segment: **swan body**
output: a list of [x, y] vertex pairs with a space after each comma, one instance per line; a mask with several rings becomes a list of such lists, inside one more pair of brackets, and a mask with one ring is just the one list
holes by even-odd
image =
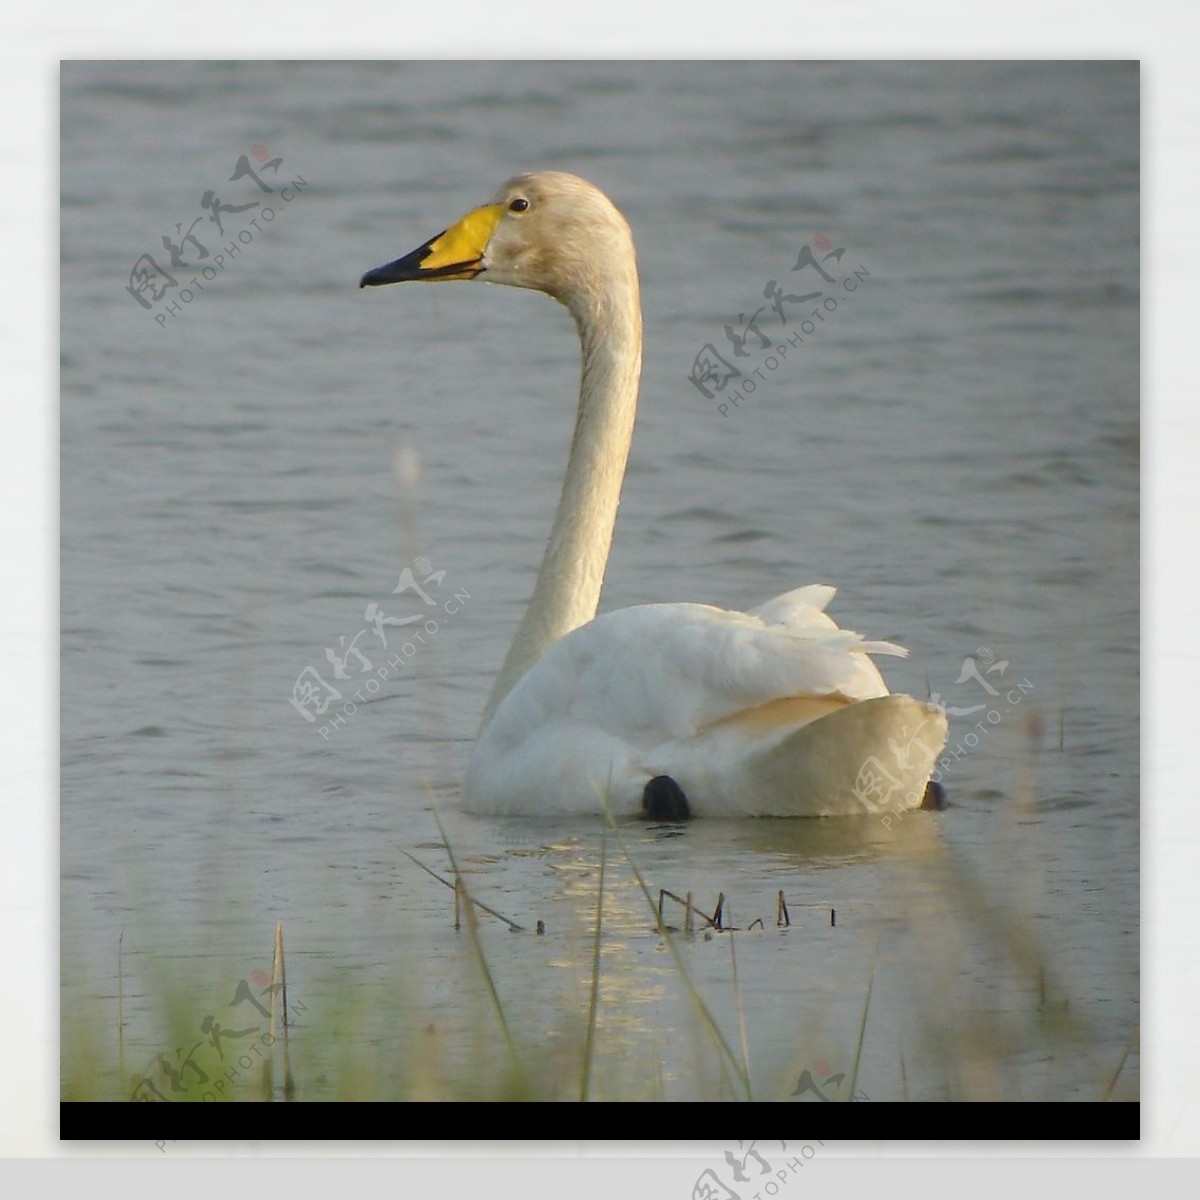
[[891, 696], [869, 654], [904, 654], [901, 648], [840, 629], [821, 611], [835, 589], [815, 586], [786, 594], [745, 614], [697, 604], [659, 604], [634, 607], [599, 616], [558, 641], [515, 686], [479, 735], [467, 779], [467, 796], [493, 813], [520, 815], [536, 796], [540, 811], [569, 815], [599, 811], [601, 796], [615, 813], [637, 813], [648, 780], [668, 775], [687, 795], [691, 816], [859, 815], [876, 806], [859, 775], [876, 740], [908, 748], [912, 765], [898, 778], [893, 754], [888, 753], [889, 805], [921, 803], [931, 764], [945, 737], [945, 719], [939, 711], [905, 696]]
[[571, 309], [582, 347], [582, 376], [576, 425], [559, 507], [530, 605], [490, 696], [468, 770], [464, 797], [472, 810], [506, 815], [640, 813], [651, 782], [666, 777], [683, 795], [692, 817], [845, 815], [918, 806], [948, 729], [942, 709], [890, 692], [870, 655], [905, 655], [904, 649], [841, 629], [824, 611], [835, 590], [822, 584], [795, 589], [743, 614], [699, 604], [649, 604], [595, 617], [632, 434], [641, 364], [641, 317], [635, 256], [628, 224], [602, 192], [576, 176], [547, 172], [514, 177], [488, 202], [412, 253], [362, 276], [362, 287], [414, 280], [478, 279], [543, 290]]

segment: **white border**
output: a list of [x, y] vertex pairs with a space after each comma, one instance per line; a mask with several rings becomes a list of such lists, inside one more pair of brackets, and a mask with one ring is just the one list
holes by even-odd
[[[0, 594], [3, 677], [10, 683], [2, 732], [6, 780], [0, 882], [7, 967], [0, 1005], [5, 1048], [0, 1119], [0, 1150], [9, 1155], [60, 1155], [57, 1139], [57, 674], [45, 668], [57, 659], [57, 91], [59, 58], [717, 57], [1134, 58], [1143, 60], [1145, 202], [1144, 493], [1143, 954], [1143, 1155], [1200, 1153], [1200, 1041], [1193, 1031], [1200, 991], [1193, 926], [1200, 897], [1200, 844], [1190, 682], [1200, 666], [1196, 630], [1200, 409], [1196, 341], [1200, 195], [1196, 170], [1200, 99], [1196, 76], [1197, 23], [1192, 6], [1163, 0], [1130, 5], [1013, 0], [1001, 5], [864, 0], [821, 8], [787, 0], [762, 0], [748, 9], [707, 0], [657, 5], [611, 0], [586, 8], [533, 0], [486, 6], [469, 0], [448, 11], [410, 5], [333, 5], [302, 0], [254, 11], [228, 0], [187, 7], [140, 1], [122, 6], [54, 1], [7, 12], [1, 149], [6, 263], [2, 335], [6, 365], [2, 538], [7, 568]], [[964, 1148], [873, 1146], [867, 1153], [957, 1153]], [[634, 1194], [661, 1195], [643, 1161]], [[588, 1195], [588, 1179], [576, 1170], [569, 1186]]]

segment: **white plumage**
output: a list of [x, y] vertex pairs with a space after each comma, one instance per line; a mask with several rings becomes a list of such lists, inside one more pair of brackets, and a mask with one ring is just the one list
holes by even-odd
[[[907, 653], [888, 642], [869, 642], [835, 624], [822, 610], [835, 593], [832, 587], [812, 586], [791, 591], [745, 614], [694, 604], [645, 605], [602, 615], [559, 640], [513, 688], [479, 735], [467, 780], [468, 800], [499, 814], [522, 814], [531, 808], [565, 815], [599, 812], [605, 803], [616, 813], [637, 813], [647, 781], [663, 774], [673, 778], [687, 796], [693, 816], [765, 816], [859, 814], [869, 810], [858, 775], [872, 742], [862, 741], [863, 702], [888, 698], [869, 723], [901, 745], [941, 743], [946, 724], [938, 710], [890, 693], [869, 655]], [[919, 754], [924, 777], [907, 779], [895, 802], [912, 790], [919, 804], [935, 748]], [[840, 786], [830, 786], [829, 767], [847, 756], [854, 760], [841, 773]], [[788, 742], [806, 727], [803, 751], [788, 750]], [[811, 745], [814, 730], [824, 748]], [[764, 785], [778, 773], [782, 784]]]
[[560, 503], [532, 599], [488, 703], [466, 780], [466, 804], [475, 810], [514, 815], [640, 812], [647, 784], [666, 776], [683, 792], [692, 816], [779, 816], [847, 814], [918, 805], [947, 730], [944, 712], [910, 697], [890, 694], [870, 655], [906, 655], [904, 649], [841, 629], [824, 611], [835, 589], [819, 584], [790, 591], [744, 614], [697, 604], [651, 604], [595, 617], [633, 428], [641, 361], [641, 317], [635, 254], [628, 224], [599, 190], [574, 176], [554, 172], [515, 177], [490, 201], [414, 252], [362, 277], [364, 286], [412, 280], [478, 279], [543, 290], [570, 308], [580, 333], [583, 364], [577, 419]]

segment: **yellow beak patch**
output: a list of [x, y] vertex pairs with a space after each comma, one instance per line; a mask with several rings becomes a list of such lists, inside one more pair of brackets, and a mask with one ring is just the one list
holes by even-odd
[[435, 270], [479, 261], [505, 209], [503, 205], [490, 205], [473, 210], [446, 231], [428, 243], [430, 254], [422, 263], [423, 268]]
[[406, 256], [366, 273], [360, 281], [360, 287], [376, 286], [403, 281], [472, 279], [482, 271], [482, 256], [505, 210], [504, 205], [487, 205], [471, 211], [449, 228]]

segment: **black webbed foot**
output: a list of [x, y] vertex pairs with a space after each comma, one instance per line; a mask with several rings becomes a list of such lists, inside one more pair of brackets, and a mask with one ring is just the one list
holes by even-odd
[[642, 805], [644, 815], [651, 820], [672, 822], [690, 819], [690, 809], [686, 795], [672, 777], [662, 775], [651, 779], [646, 785], [643, 792]]
[[944, 811], [948, 805], [948, 801], [945, 790], [940, 783], [930, 780], [927, 785], [920, 808], [925, 811]]

